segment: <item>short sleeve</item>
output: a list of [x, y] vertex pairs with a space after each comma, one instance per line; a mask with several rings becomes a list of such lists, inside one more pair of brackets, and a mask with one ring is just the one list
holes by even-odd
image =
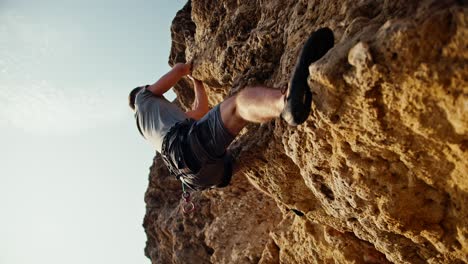
[[157, 96], [155, 95], [146, 88], [150, 85], [146, 85], [136, 96], [135, 103], [136, 105], [140, 105], [144, 103], [146, 101], [151, 98], [166, 99], [162, 96]]

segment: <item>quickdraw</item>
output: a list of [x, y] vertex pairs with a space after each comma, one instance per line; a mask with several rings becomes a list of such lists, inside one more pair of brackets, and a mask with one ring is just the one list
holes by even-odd
[[184, 214], [188, 214], [194, 212], [195, 210], [195, 206], [193, 202], [191, 200], [191, 196], [189, 192], [185, 190], [185, 185], [182, 181], [182, 187], [183, 191], [182, 195], [182, 199], [184, 202], [184, 204], [182, 206], [182, 210]]

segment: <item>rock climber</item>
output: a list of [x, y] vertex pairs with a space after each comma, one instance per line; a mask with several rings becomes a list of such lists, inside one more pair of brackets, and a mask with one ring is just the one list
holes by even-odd
[[[334, 43], [333, 32], [327, 28], [322, 28], [312, 33], [305, 43], [302, 49], [287, 90], [268, 87], [259, 85], [245, 88], [209, 110], [207, 97], [203, 83], [191, 76], [192, 63], [176, 63], [172, 69], [153, 84], [134, 88], [129, 95], [129, 105], [134, 112], [138, 129], [140, 133], [162, 156], [170, 172], [178, 178], [187, 186], [195, 190], [201, 190], [217, 187], [223, 187], [229, 184], [232, 171], [232, 162], [227, 149], [230, 144], [238, 134], [249, 122], [258, 123], [267, 122], [275, 118], [280, 117], [290, 125], [296, 126], [304, 122], [309, 116], [312, 98], [312, 94], [307, 82], [309, 65], [324, 56]], [[185, 112], [176, 105], [165, 99], [163, 95], [184, 76], [188, 76], [193, 81], [195, 97], [192, 110]]]

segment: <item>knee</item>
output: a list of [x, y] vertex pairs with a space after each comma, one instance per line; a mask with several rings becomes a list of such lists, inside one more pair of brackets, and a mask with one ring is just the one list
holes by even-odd
[[242, 101], [241, 97], [242, 95], [239, 96], [239, 94], [237, 95], [235, 95], [234, 102], [232, 110], [232, 115], [236, 117], [245, 121], [249, 120], [248, 119], [248, 114], [247, 109], [246, 107], [242, 105]]
[[233, 135], [237, 135], [247, 123], [246, 119], [242, 115], [241, 108], [237, 102], [237, 96], [232, 96], [221, 104], [221, 117], [224, 124], [228, 131]]
[[238, 94], [237, 94], [233, 96], [224, 101], [221, 105], [221, 113], [222, 117], [231, 117], [227, 119], [236, 118], [242, 118], [240, 111], [238, 111], [242, 108], [239, 106]]

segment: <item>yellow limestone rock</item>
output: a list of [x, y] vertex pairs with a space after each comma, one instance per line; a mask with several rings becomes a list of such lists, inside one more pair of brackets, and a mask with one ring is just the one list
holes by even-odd
[[[232, 185], [226, 188], [193, 194], [197, 209], [193, 214], [184, 216], [180, 211], [181, 184], [169, 174], [157, 156], [150, 172], [149, 185], [145, 197], [147, 208], [144, 224], [148, 239], [145, 254], [155, 263], [468, 263], [468, 256], [468, 50], [467, 1], [426, 0], [416, 1], [391, 0], [296, 1], [274, 0], [266, 1], [192, 0], [175, 16], [171, 29], [173, 42], [169, 60], [170, 64], [195, 58], [194, 76], [207, 84], [210, 106], [215, 105], [249, 84], [261, 83], [277, 88], [287, 84], [301, 46], [311, 32], [321, 27], [330, 27], [335, 33], [335, 46], [323, 58], [309, 66], [309, 84], [314, 96], [311, 114], [306, 123], [298, 127], [288, 127], [280, 118], [264, 125], [249, 125], [230, 148], [238, 160]], [[193, 93], [189, 82], [182, 80], [175, 88], [181, 106], [188, 109], [193, 99]]]

